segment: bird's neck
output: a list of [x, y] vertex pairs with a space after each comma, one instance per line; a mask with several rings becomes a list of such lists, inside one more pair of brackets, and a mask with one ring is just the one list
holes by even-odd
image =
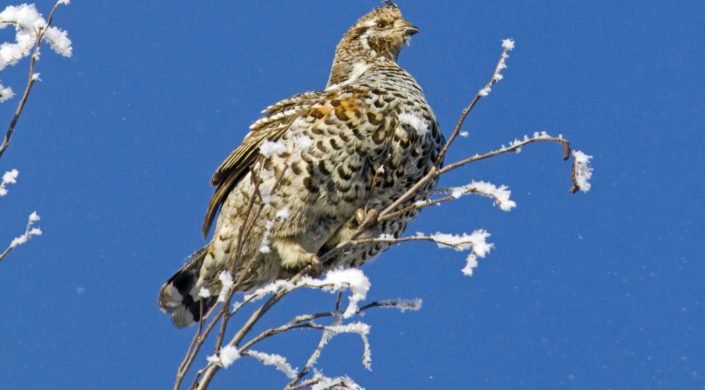
[[396, 64], [396, 62], [376, 52], [368, 47], [364, 47], [359, 40], [351, 41], [342, 40], [336, 49], [336, 54], [332, 66], [326, 89], [342, 85], [351, 83], [364, 74], [367, 70], [376, 65], [387, 65]]

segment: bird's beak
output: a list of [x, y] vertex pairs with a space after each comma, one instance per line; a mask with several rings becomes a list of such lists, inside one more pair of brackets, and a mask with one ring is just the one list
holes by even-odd
[[412, 36], [420, 31], [420, 29], [412, 24], [407, 22], [406, 21], [402, 27], [402, 29], [403, 33], [408, 36]]

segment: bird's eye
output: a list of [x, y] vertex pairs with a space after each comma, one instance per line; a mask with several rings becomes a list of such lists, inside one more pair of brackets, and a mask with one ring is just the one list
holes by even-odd
[[380, 21], [377, 23], [377, 27], [380, 28], [385, 28], [387, 25], [388, 24], [384, 21]]

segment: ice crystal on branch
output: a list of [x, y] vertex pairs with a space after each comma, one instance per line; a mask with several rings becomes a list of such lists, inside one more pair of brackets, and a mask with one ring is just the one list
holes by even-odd
[[590, 160], [594, 157], [581, 152], [583, 151], [575, 150], [572, 153], [574, 160], [574, 171], [575, 179], [577, 186], [579, 190], [585, 192], [589, 191], [591, 187], [591, 183], [588, 181], [591, 179], [593, 170], [590, 164]]
[[396, 309], [403, 313], [410, 311], [417, 311], [421, 309], [423, 302], [419, 297], [415, 299], [400, 299], [384, 300], [375, 302], [375, 307], [385, 308]]
[[307, 286], [317, 288], [321, 288], [328, 291], [333, 292], [341, 291], [345, 289], [350, 289], [351, 295], [349, 299], [349, 303], [343, 314], [343, 318], [349, 318], [357, 312], [358, 308], [358, 303], [365, 299], [370, 288], [370, 281], [359, 268], [349, 268], [347, 269], [338, 269], [327, 272], [323, 279], [317, 280], [306, 278], [302, 279], [301, 283]]
[[462, 271], [463, 274], [471, 277], [473, 269], [477, 267], [477, 258], [484, 258], [495, 245], [486, 241], [490, 234], [485, 229], [477, 229], [471, 234], [464, 233], [460, 235], [441, 233], [440, 232], [427, 236], [419, 232], [416, 237], [430, 240], [434, 242], [441, 248], [450, 248], [459, 251], [471, 250], [466, 259], [466, 264]]
[[0, 183], [0, 197], [7, 195], [8, 191], [6, 187], [9, 184], [15, 184], [19, 173], [18, 169], [14, 169], [5, 172], [2, 177], [2, 181]]
[[33, 227], [34, 223], [40, 220], [39, 216], [36, 212], [32, 212], [28, 218], [28, 220], [25, 231], [23, 234], [17, 237], [11, 242], [10, 247], [12, 249], [18, 246], [26, 243], [31, 237], [35, 236], [39, 236], [42, 234], [42, 230], [38, 227]]
[[504, 50], [509, 51], [513, 50], [515, 47], [515, 42], [513, 39], [509, 38], [508, 39], [504, 39], [502, 42], [502, 46]]
[[506, 61], [509, 57], [508, 52], [515, 48], [515, 41], [511, 39], [504, 39], [502, 42], [502, 53], [496, 67], [490, 82], [477, 93], [479, 96], [484, 97], [488, 96], [491, 91], [494, 84], [504, 78], [501, 72], [507, 68]]
[[222, 347], [218, 355], [212, 355], [207, 357], [208, 362], [214, 364], [218, 365], [224, 368], [227, 368], [240, 358], [241, 354], [235, 346], [227, 345]]
[[274, 366], [278, 370], [283, 373], [289, 378], [292, 379], [296, 377], [298, 371], [291, 366], [286, 359], [286, 358], [278, 354], [274, 354], [266, 353], [254, 350], [249, 350], [245, 354], [254, 358], [255, 358], [265, 365]]
[[358, 304], [365, 299], [370, 288], [370, 284], [369, 280], [360, 269], [352, 268], [348, 269], [336, 269], [329, 271], [320, 279], [316, 279], [309, 277], [304, 277], [295, 282], [291, 282], [287, 280], [278, 280], [269, 284], [259, 288], [244, 297], [245, 301], [253, 302], [278, 291], [292, 291], [302, 287], [318, 289], [330, 292], [338, 292], [350, 289], [351, 294], [348, 305], [343, 314], [344, 318], [348, 318], [358, 312]]
[[326, 332], [319, 345], [319, 350], [318, 354], [314, 354], [309, 363], [314, 363], [318, 358], [323, 347], [336, 335], [346, 333], [358, 334], [363, 342], [364, 350], [363, 352], [362, 363], [366, 369], [371, 370], [371, 348], [369, 342], [368, 335], [370, 330], [370, 326], [362, 322], [355, 322], [346, 324], [325, 326], [324, 328]]
[[444, 190], [444, 192], [450, 193], [452, 197], [456, 199], [469, 194], [474, 193], [492, 198], [494, 200], [494, 204], [504, 211], [509, 211], [516, 207], [516, 203], [510, 199], [511, 193], [507, 186], [503, 185], [498, 187], [491, 183], [482, 181], [474, 181], [466, 185], [458, 187], [452, 187]]
[[[0, 30], [11, 25], [16, 29], [15, 42], [11, 43], [4, 43], [0, 44], [0, 71], [7, 66], [16, 64], [20, 60], [30, 54], [36, 42], [38, 33], [42, 33], [42, 40], [48, 42], [50, 46], [56, 53], [66, 57], [71, 57], [72, 53], [72, 44], [67, 32], [58, 28], [53, 26], [47, 27], [47, 23], [43, 17], [37, 10], [35, 4], [23, 4], [16, 6], [7, 6], [0, 14]], [[61, 1], [57, 4], [67, 4]]]
[[312, 383], [311, 390], [327, 390], [332, 389], [339, 390], [337, 389], [356, 390], [364, 390], [361, 386], [354, 382], [350, 377], [346, 376], [332, 378], [325, 376], [320, 372], [317, 371], [312, 379]]
[[1, 84], [0, 85], [0, 103], [4, 102], [10, 99], [14, 96], [14, 92], [11, 87], [6, 87]]

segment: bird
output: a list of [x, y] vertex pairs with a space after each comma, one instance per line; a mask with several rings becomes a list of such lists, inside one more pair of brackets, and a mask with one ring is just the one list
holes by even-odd
[[[392, 219], [369, 224], [376, 212], [389, 206], [440, 162], [436, 160], [445, 141], [435, 116], [416, 80], [396, 62], [400, 52], [420, 29], [404, 19], [399, 6], [388, 0], [358, 19], [337, 44], [331, 69], [325, 89], [297, 94], [267, 107], [249, 129], [241, 144], [228, 155], [212, 176], [211, 183], [215, 189], [206, 211], [203, 227], [204, 239], [216, 219], [212, 239], [188, 258], [185, 265], [163, 284], [157, 301], [162, 310], [170, 315], [174, 325], [181, 328], [197, 323], [214, 305], [223, 286], [223, 272], [230, 272], [237, 282], [236, 291], [247, 291], [293, 275], [306, 269], [320, 273], [333, 269], [360, 266], [389, 247], [390, 243], [376, 242], [351, 246], [336, 252], [329, 252], [350, 238], [399, 237], [419, 211], [411, 208]], [[426, 198], [437, 182], [434, 178], [400, 205], [400, 210]], [[321, 262], [325, 253], [335, 253]]]

